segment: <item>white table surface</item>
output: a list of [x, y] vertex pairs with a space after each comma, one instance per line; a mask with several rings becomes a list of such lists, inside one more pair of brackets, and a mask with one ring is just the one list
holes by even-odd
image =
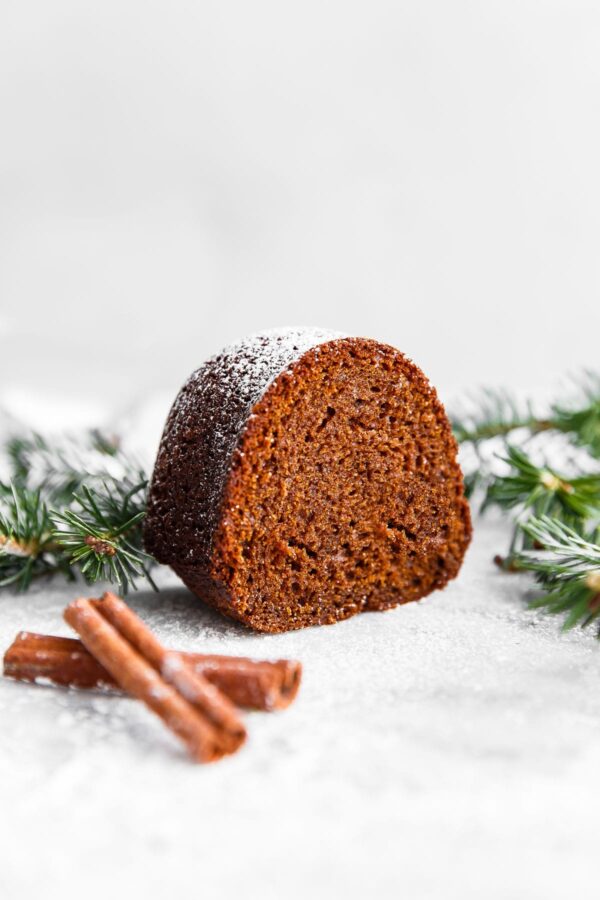
[[[489, 559], [506, 544], [504, 529], [495, 523], [477, 522], [475, 539], [460, 577], [442, 593], [391, 612], [361, 615], [345, 623], [278, 636], [256, 636], [208, 611], [164, 570], [160, 595], [140, 591], [132, 602], [164, 640], [176, 647], [266, 657], [297, 656], [306, 669], [297, 702], [284, 713], [248, 715], [249, 743], [236, 757], [207, 767], [194, 766], [158, 719], [129, 699], [0, 681], [0, 896], [5, 900], [41, 897], [175, 897], [181, 890], [191, 897], [337, 897], [478, 898], [482, 899], [596, 897], [600, 769], [600, 648], [591, 633], [560, 634], [556, 621], [525, 609], [526, 577], [500, 574]], [[60, 615], [75, 589], [58, 579], [25, 595], [0, 594], [0, 643], [5, 649], [19, 629], [68, 634]]]

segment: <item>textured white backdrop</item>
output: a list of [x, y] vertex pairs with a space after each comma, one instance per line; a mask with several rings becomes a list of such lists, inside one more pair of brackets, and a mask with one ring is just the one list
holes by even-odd
[[444, 391], [477, 381], [534, 386], [595, 357], [600, 319], [600, 6], [580, 0], [403, 0], [391, 2], [186, 2], [5, 0], [0, 9], [0, 351], [3, 369], [0, 402], [24, 406], [23, 388], [34, 389], [61, 422], [66, 401], [76, 402], [80, 421], [160, 385], [173, 390], [206, 354], [248, 331], [285, 324], [315, 324], [385, 339], [409, 353]]
[[[0, 407], [42, 428], [109, 422], [124, 426], [128, 440], [151, 457], [160, 422], [176, 388], [205, 355], [248, 331], [290, 323], [315, 324], [388, 340], [418, 361], [445, 397], [479, 381], [546, 390], [567, 370], [596, 363], [600, 320], [600, 6], [580, 0], [411, 0], [407, 2], [188, 2], [4, 0], [0, 7]], [[559, 635], [556, 624], [523, 610], [523, 582], [499, 575], [489, 561], [506, 539], [501, 528], [480, 525], [463, 574], [444, 594], [401, 610], [278, 638], [250, 637], [194, 604], [184, 592], [137, 599], [140, 609], [170, 642], [242, 652], [297, 654], [306, 664], [306, 681], [297, 705], [279, 717], [252, 717], [252, 743], [239, 757], [212, 769], [194, 770], [150, 716], [129, 702], [0, 683], [0, 892], [3, 900], [119, 896], [286, 897], [405, 896], [415, 900], [555, 900], [595, 897], [599, 730], [598, 646], [591, 634]], [[55, 631], [72, 589], [57, 581], [50, 590], [0, 598], [1, 648], [20, 627]]]

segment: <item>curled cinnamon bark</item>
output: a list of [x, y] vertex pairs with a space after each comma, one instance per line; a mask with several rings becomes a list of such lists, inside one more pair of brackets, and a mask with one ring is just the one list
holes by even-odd
[[[170, 655], [157, 641], [148, 641], [145, 627], [140, 619], [135, 629], [130, 622], [126, 630], [129, 636], [135, 633], [134, 642], [120, 631], [100, 611], [105, 600], [95, 603], [85, 598], [79, 598], [67, 607], [64, 614], [65, 619], [79, 635], [89, 651], [112, 676], [119, 686], [130, 695], [140, 700], [161, 718], [170, 729], [182, 739], [192, 757], [198, 761], [207, 762], [214, 761], [238, 748], [245, 739], [245, 728], [231, 720], [225, 698], [201, 676], [189, 670], [187, 679], [182, 680], [166, 666], [166, 678], [163, 670]], [[190, 686], [192, 679], [196, 679], [194, 691]], [[114, 604], [109, 602], [107, 606], [114, 608]]]
[[[88, 652], [80, 640], [21, 631], [4, 655], [4, 676], [22, 681], [52, 684], [69, 688], [120, 691], [119, 687], [108, 671]], [[250, 658], [200, 654], [178, 651], [192, 668], [221, 690], [238, 707], [266, 711], [283, 709], [293, 701], [298, 691], [301, 678], [301, 664], [293, 660], [255, 660]]]
[[91, 689], [119, 691], [118, 686], [112, 677], [87, 650], [80, 640], [39, 634], [23, 631], [18, 633], [13, 642], [4, 654], [3, 667], [4, 676], [21, 681], [83, 689]]
[[91, 600], [92, 604], [117, 632], [155, 668], [168, 685], [172, 685], [182, 697], [198, 709], [217, 730], [227, 752], [234, 752], [246, 739], [246, 732], [234, 705], [220, 690], [186, 664], [178, 652], [166, 650], [153, 633], [135, 613], [119, 597], [107, 591], [100, 600]]

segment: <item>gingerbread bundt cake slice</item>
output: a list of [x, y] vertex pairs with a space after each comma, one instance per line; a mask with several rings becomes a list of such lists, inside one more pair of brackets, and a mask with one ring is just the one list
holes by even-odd
[[420, 369], [396, 349], [373, 340], [308, 329], [288, 329], [255, 335], [230, 347], [201, 366], [183, 387], [167, 420], [152, 479], [145, 529], [146, 548], [161, 562], [170, 565], [194, 593], [223, 612], [259, 631], [276, 632], [337, 621], [367, 610], [380, 610], [423, 597], [457, 575], [472, 531], [454, 439], [441, 402]]

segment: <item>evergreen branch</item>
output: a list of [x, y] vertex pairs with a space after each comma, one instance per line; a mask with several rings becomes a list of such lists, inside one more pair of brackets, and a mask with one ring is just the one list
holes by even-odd
[[450, 417], [455, 437], [460, 444], [468, 443], [475, 445], [500, 437], [507, 437], [519, 430], [525, 430], [530, 436], [547, 431], [554, 431], [569, 435], [575, 444], [585, 448], [596, 458], [600, 458], [600, 373], [587, 370], [576, 381], [577, 390], [575, 400], [552, 404], [547, 414], [542, 416], [535, 410], [531, 399], [521, 402], [507, 390], [483, 389], [466, 404], [456, 410]]
[[522, 550], [517, 557], [520, 568], [534, 572], [538, 583], [545, 593], [530, 604], [535, 608], [542, 608], [550, 613], [566, 615], [562, 629], [567, 630], [576, 626], [587, 627], [600, 616], [600, 545], [598, 531], [591, 540], [574, 528], [549, 516], [532, 517], [521, 527], [538, 549]]
[[101, 490], [83, 485], [81, 493], [74, 495], [73, 500], [79, 511], [70, 508], [51, 514], [55, 527], [53, 534], [59, 547], [64, 551], [71, 565], [76, 565], [89, 583], [101, 580], [108, 580], [119, 585], [123, 593], [134, 587], [136, 578], [145, 577], [156, 590], [149, 571], [154, 561], [142, 548], [141, 523], [145, 514], [145, 498], [147, 483], [145, 479], [133, 485], [126, 479], [121, 482], [103, 482]]
[[504, 509], [518, 508], [522, 510], [531, 509], [535, 515], [552, 515], [558, 518], [571, 517], [585, 520], [600, 515], [600, 475], [580, 475], [573, 477], [559, 473], [548, 465], [536, 465], [522, 449], [510, 445], [504, 461], [510, 465], [511, 473], [505, 476], [497, 476], [488, 487], [484, 507], [494, 504]]
[[85, 483], [89, 483], [90, 479], [102, 478], [110, 471], [114, 476], [127, 468], [127, 461], [121, 456], [117, 442], [104, 436], [97, 430], [92, 430], [80, 438], [65, 436], [51, 442], [38, 433], [13, 438], [6, 444], [6, 452], [12, 471], [12, 480], [33, 490], [39, 490], [49, 502], [59, 506], [69, 503], [74, 493]]
[[53, 443], [38, 434], [14, 439], [5, 448], [11, 470], [11, 481], [0, 485], [0, 587], [10, 585], [26, 590], [34, 577], [60, 572], [71, 578], [77, 568], [89, 583], [104, 579], [116, 584], [124, 594], [135, 584], [137, 578], [145, 578], [155, 588], [149, 570], [156, 562], [144, 552], [141, 526], [146, 507], [147, 478], [141, 468], [123, 454], [117, 443], [93, 430], [82, 441], [67, 437]]
[[454, 435], [459, 443], [469, 443], [477, 445], [484, 441], [499, 437], [505, 437], [520, 429], [526, 429], [533, 434], [548, 430], [552, 425], [548, 418], [538, 416], [531, 401], [519, 402], [508, 390], [496, 390], [489, 388], [484, 388], [467, 403], [450, 416]]
[[549, 516], [568, 525], [579, 526], [600, 520], [600, 474], [587, 474], [567, 475], [546, 464], [536, 464], [528, 454], [520, 448], [509, 446], [502, 462], [510, 467], [507, 474], [494, 476], [489, 480], [482, 510], [495, 505], [505, 512], [514, 511], [513, 529], [507, 557], [495, 556], [495, 562], [507, 571], [515, 571], [521, 567], [520, 552], [532, 546], [532, 540], [524, 526], [531, 517]]
[[587, 371], [580, 380], [579, 389], [580, 396], [577, 402], [566, 405], [556, 404], [552, 407], [552, 417], [553, 427], [562, 432], [570, 435], [575, 443], [587, 449], [589, 453], [595, 457], [600, 459], [600, 373]]
[[0, 504], [0, 587], [14, 585], [20, 590], [26, 590], [34, 577], [63, 569], [60, 563], [55, 557], [55, 546], [52, 533], [52, 524], [48, 508], [38, 491], [32, 491], [16, 484], [2, 485]]

